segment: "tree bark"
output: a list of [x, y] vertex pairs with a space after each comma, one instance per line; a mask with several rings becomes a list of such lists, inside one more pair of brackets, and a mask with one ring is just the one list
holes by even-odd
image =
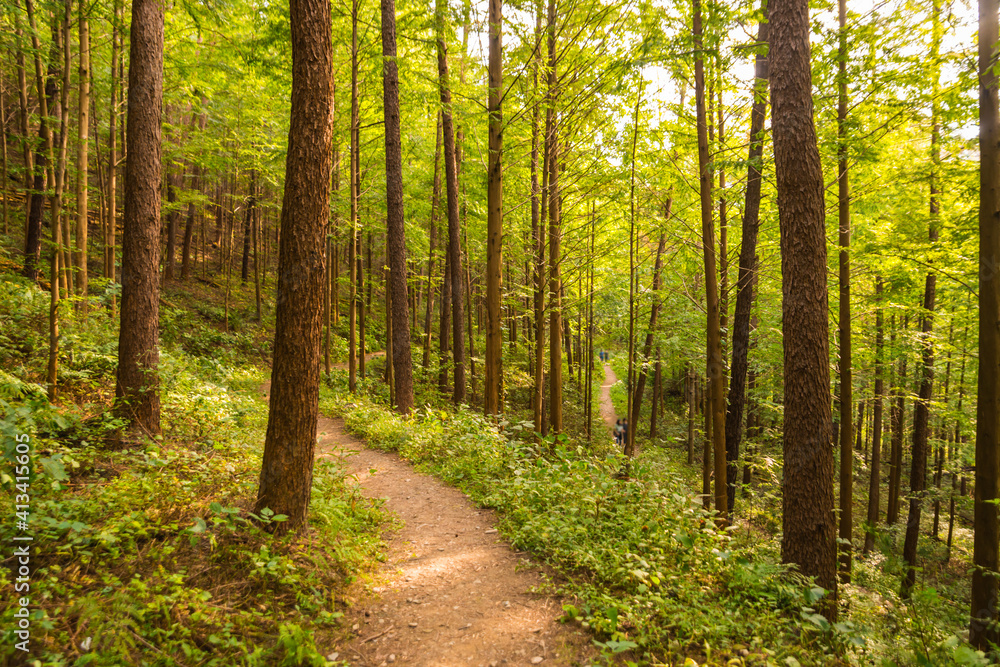
[[432, 197], [429, 224], [429, 248], [425, 305], [425, 341], [423, 353], [422, 365], [425, 370], [429, 369], [430, 360], [433, 302], [433, 288], [434, 260], [437, 238], [437, 221], [436, 216], [439, 209], [440, 199], [440, 180], [441, 128], [441, 114], [437, 113], [437, 120], [435, 158]]
[[163, 57], [164, 17], [162, 4], [156, 0], [133, 0], [131, 21], [126, 134], [125, 145], [129, 163], [126, 169], [122, 245], [122, 287], [116, 396], [119, 414], [136, 430], [152, 435], [160, 433], [160, 409], [158, 363], [161, 147], [161, 118], [163, 87]]
[[[766, 52], [759, 51], [756, 57], [749, 146], [747, 184], [742, 225], [742, 235], [736, 291], [736, 301], [733, 319], [732, 352], [725, 430], [726, 442], [728, 495], [727, 500], [730, 511], [735, 509], [736, 488], [743, 423], [743, 414], [746, 401], [746, 379], [749, 362], [750, 322], [753, 299], [755, 266], [762, 178], [761, 168], [765, 137], [764, 130], [767, 106], [768, 65]], [[768, 44], [769, 26], [765, 15], [758, 27], [758, 44]], [[762, 8], [766, 13], [766, 3], [762, 2]]]
[[88, 276], [88, 163], [90, 98], [90, 47], [89, 24], [86, 2], [79, 2], [79, 14], [78, 33], [80, 50], [78, 68], [78, 127], [76, 196], [77, 200], [77, 224], [75, 244], [76, 286], [78, 295], [84, 297], [81, 303], [81, 313], [87, 313]]
[[878, 522], [880, 505], [882, 420], [884, 387], [883, 378], [883, 345], [884, 341], [882, 300], [883, 284], [881, 276], [876, 276], [875, 296], [876, 300], [875, 382], [873, 402], [872, 458], [871, 459], [866, 533], [863, 551], [864, 555], [870, 553], [874, 547], [875, 529]]
[[[936, 274], [932, 270], [926, 275], [921, 324], [922, 367], [919, 395], [914, 407], [914, 426], [911, 473], [911, 491], [903, 554], [905, 565], [901, 594], [907, 599], [916, 579], [917, 551], [922, 505], [926, 489], [926, 473], [928, 454], [929, 411], [933, 393], [934, 367], [934, 350], [932, 338], [936, 291]], [[939, 239], [938, 227], [939, 207], [937, 182], [939, 171], [940, 154], [939, 141], [939, 99], [936, 93], [932, 95], [931, 173], [930, 182], [928, 240], [932, 249]], [[939, 56], [941, 36], [940, 8], [938, 0], [934, 0], [932, 12], [932, 45], [930, 57], [934, 80], [933, 84], [934, 92], [939, 90], [940, 69]]]
[[292, 100], [285, 187], [282, 205], [275, 340], [268, 424], [255, 512], [260, 515], [264, 507], [289, 518], [274, 526], [282, 531], [305, 525], [311, 491], [318, 411], [323, 288], [325, 273], [323, 245], [329, 218], [332, 130], [332, 47], [330, 6], [327, 0], [290, 0], [292, 55]]
[[357, 269], [358, 219], [358, 201], [360, 186], [359, 142], [360, 138], [358, 86], [358, 58], [359, 54], [358, 39], [359, 0], [352, 0], [351, 18], [352, 34], [351, 59], [351, 104], [349, 197], [350, 201], [350, 225], [348, 258], [350, 287], [349, 292], [349, 346], [348, 355], [349, 377], [349, 391], [354, 394], [357, 390], [357, 341], [358, 291], [357, 282], [359, 278]]
[[559, 181], [559, 148], [556, 109], [558, 77], [557, 72], [556, 25], [557, 17], [555, 0], [549, 0], [547, 16], [548, 75], [547, 88], [546, 133], [546, 150], [548, 157], [548, 190], [547, 194], [549, 247], [548, 260], [549, 282], [549, 330], [550, 334], [549, 357], [549, 421], [552, 431], [559, 435], [563, 430], [562, 395], [562, 320], [560, 291], [561, 281], [560, 272], [561, 250], [561, 219]]
[[460, 235], [458, 175], [456, 161], [455, 135], [453, 125], [451, 92], [449, 79], [448, 56], [445, 38], [445, 24], [447, 12], [447, 0], [436, 0], [435, 9], [437, 56], [440, 98], [442, 106], [442, 123], [445, 164], [448, 225], [448, 249], [450, 272], [450, 295], [452, 310], [453, 393], [452, 400], [457, 406], [466, 399], [463, 318], [463, 300]]
[[399, 84], [396, 54], [395, 0], [381, 0], [382, 26], [383, 73], [387, 225], [386, 251], [388, 255], [389, 272], [388, 299], [391, 305], [391, 341], [392, 349], [390, 357], [394, 383], [396, 407], [401, 414], [408, 414], [413, 408], [413, 379], [408, 318], [407, 275], [403, 196], [402, 151], [400, 136]]
[[1000, 182], [1000, 109], [996, 71], [998, 32], [998, 0], [979, 0], [978, 69], [979, 73], [980, 183], [979, 233], [980, 239], [979, 304], [979, 361], [976, 442], [973, 572], [971, 586], [971, 609], [970, 642], [977, 649], [988, 651], [992, 644], [1000, 643], [1000, 629], [997, 624], [1000, 601], [998, 594], [998, 542], [1000, 538], [1000, 516], [996, 499], [1000, 496], [1000, 353]]
[[813, 118], [809, 39], [810, 27], [807, 0], [773, 0], [770, 6], [771, 45], [770, 50], [772, 117], [780, 231], [783, 300], [784, 396], [783, 452], [784, 456], [782, 562], [796, 564], [803, 575], [815, 577], [818, 585], [830, 592], [821, 610], [831, 620], [836, 617], [836, 529], [833, 511], [833, 458], [830, 446], [832, 422], [829, 371], [828, 317], [823, 182]]
[[[851, 416], [853, 405], [850, 288], [850, 195], [848, 178], [847, 133], [847, 118], [848, 108], [846, 62], [847, 58], [846, 0], [839, 0], [838, 110], [838, 184], [839, 256], [839, 309], [838, 338], [839, 345], [840, 425], [839, 516], [838, 569], [841, 583], [850, 583], [852, 562], [853, 495], [853, 462]], [[859, 426], [863, 407], [859, 405]]]
[[489, 0], [489, 78], [488, 111], [489, 153], [487, 199], [487, 247], [486, 290], [487, 322], [484, 397], [484, 412], [489, 415], [496, 415], [503, 411], [502, 396], [502, 315], [500, 294], [502, 278], [501, 274], [502, 258], [503, 174], [502, 94], [502, 0]]
[[725, 371], [722, 356], [719, 294], [714, 225], [713, 220], [713, 177], [709, 161], [708, 123], [706, 113], [704, 55], [702, 40], [701, 0], [694, 0], [693, 30], [695, 45], [696, 107], [697, 111], [701, 214], [707, 313], [707, 375], [711, 384], [708, 404], [712, 426], [712, 436], [715, 464], [715, 504], [720, 521], [724, 523], [728, 521], [728, 506], [725, 425]]

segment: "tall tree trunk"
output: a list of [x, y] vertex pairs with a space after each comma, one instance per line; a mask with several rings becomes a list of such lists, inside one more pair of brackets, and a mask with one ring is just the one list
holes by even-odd
[[434, 260], [437, 238], [437, 223], [436, 216], [439, 209], [440, 199], [440, 182], [441, 126], [441, 114], [437, 113], [437, 118], [434, 172], [431, 208], [429, 223], [429, 253], [428, 257], [425, 308], [425, 341], [423, 353], [422, 365], [425, 370], [429, 369], [430, 358], [433, 305], [433, 290]]
[[[640, 360], [642, 366], [638, 374], [632, 402], [632, 411], [635, 419], [630, 421], [630, 439], [634, 439], [634, 432], [638, 430], [637, 426], [641, 410], [641, 406], [648, 374], [650, 359], [660, 306], [659, 295], [661, 280], [662, 258], [666, 242], [666, 232], [661, 232], [655, 260], [651, 289], [653, 301], [650, 312], [649, 327], [647, 331]], [[665, 206], [665, 221], [670, 220], [672, 200], [668, 199]], [[656, 398], [655, 391], [650, 413], [656, 414]]]
[[978, 41], [980, 156], [980, 191], [979, 227], [980, 233], [979, 310], [979, 364], [976, 439], [973, 572], [971, 587], [970, 643], [977, 649], [988, 651], [992, 644], [1000, 643], [1000, 628], [997, 624], [1000, 601], [998, 594], [998, 543], [1000, 539], [1000, 517], [996, 500], [1000, 495], [1000, 353], [1000, 276], [997, 269], [1000, 265], [1000, 117], [996, 71], [998, 32], [998, 0], [979, 0], [979, 37]]
[[451, 92], [449, 80], [448, 57], [445, 35], [445, 25], [447, 10], [447, 0], [436, 0], [436, 32], [439, 91], [442, 107], [442, 123], [445, 163], [449, 243], [448, 249], [451, 279], [451, 288], [453, 356], [453, 401], [457, 406], [466, 400], [463, 319], [462, 278], [459, 215], [459, 203], [458, 176], [456, 162], [455, 136], [453, 126]]
[[349, 391], [354, 394], [357, 390], [357, 309], [358, 292], [357, 283], [359, 276], [357, 271], [358, 215], [358, 201], [360, 186], [359, 142], [360, 138], [358, 86], [358, 58], [359, 54], [358, 39], [359, 0], [352, 0], [351, 18], [352, 34], [351, 59], [351, 115], [350, 138], [350, 169], [349, 184], [350, 216], [349, 249], [348, 258], [350, 286], [349, 291], [349, 347], [348, 356], [349, 378]]
[[78, 33], [80, 50], [78, 68], [78, 127], [76, 196], [77, 200], [77, 222], [75, 252], [75, 263], [77, 271], [76, 282], [77, 293], [84, 298], [81, 302], [81, 313], [86, 314], [87, 310], [88, 278], [88, 164], [90, 97], [90, 47], [89, 24], [87, 13], [87, 2], [81, 1], [79, 5]]
[[[765, 137], [764, 122], [766, 117], [768, 69], [766, 52], [761, 49], [756, 56], [748, 161], [747, 185], [742, 223], [742, 235], [736, 291], [736, 300], [733, 320], [732, 353], [725, 429], [726, 441], [728, 495], [727, 500], [730, 511], [735, 510], [735, 496], [746, 393], [751, 312], [752, 308], [757, 237], [758, 233], [762, 177], [760, 168]], [[765, 45], [768, 41], [768, 24], [765, 13], [758, 27], [758, 45]], [[766, 2], [762, 2], [762, 10], [766, 13]]]
[[[896, 351], [896, 328], [893, 322], [890, 338], [890, 348], [894, 354], [898, 354], [898, 367], [890, 401], [890, 426], [891, 430], [890, 451], [890, 468], [886, 525], [894, 525], [898, 519], [899, 507], [899, 492], [901, 487], [902, 453], [905, 413], [905, 387], [907, 371], [907, 355]], [[908, 327], [908, 318], [904, 317], [901, 324], [901, 328], [904, 332]]]
[[[52, 133], [48, 125], [49, 111], [55, 104], [55, 96], [58, 90], [56, 83], [59, 39], [57, 35], [53, 40], [47, 72], [43, 73], [41, 52], [34, 12], [33, 0], [25, 0], [34, 57], [35, 80], [40, 112], [38, 136], [40, 141], [34, 161], [34, 173], [33, 186], [29, 199], [29, 211], [25, 239], [25, 254], [22, 274], [31, 280], [38, 280], [41, 248], [42, 221], [47, 170], [52, 165], [46, 156], [53, 154], [53, 140]], [[53, 31], [57, 30], [54, 24]]]
[[549, 0], [547, 16], [548, 75], [547, 88], [546, 131], [546, 149], [548, 156], [548, 216], [549, 248], [548, 260], [549, 280], [549, 329], [550, 333], [549, 358], [549, 420], [553, 433], [560, 434], [563, 430], [562, 395], [562, 320], [560, 291], [561, 283], [560, 271], [561, 253], [561, 220], [559, 180], [559, 147], [556, 111], [558, 77], [557, 72], [556, 25], [557, 17], [555, 0]]
[[707, 374], [710, 384], [709, 410], [711, 415], [713, 436], [715, 487], [715, 504], [720, 520], [725, 523], [728, 519], [728, 506], [725, 428], [725, 372], [722, 357], [719, 294], [714, 225], [713, 220], [713, 197], [712, 193], [713, 177], [709, 161], [708, 123], [706, 113], [704, 59], [702, 29], [701, 0], [694, 0], [693, 32], [695, 43], [695, 68], [701, 213], [707, 312]]
[[[922, 505], [926, 487], [926, 473], [928, 453], [929, 410], [933, 392], [934, 367], [934, 350], [931, 338], [935, 306], [936, 274], [930, 270], [926, 276], [921, 323], [922, 366], [919, 395], [914, 407], [914, 426], [911, 473], [911, 491], [903, 554], [906, 567], [904, 573], [901, 593], [904, 598], [908, 597], [916, 578], [917, 552]], [[931, 154], [932, 168], [930, 179], [929, 224], [928, 237], [930, 248], [934, 247], [939, 238], [938, 227], [939, 208], [938, 186], [940, 154], [939, 141], [939, 91], [940, 68], [939, 58], [941, 35], [940, 11], [939, 0], [934, 0], [932, 11], [932, 45], [930, 57], [933, 74]]]
[[836, 529], [833, 510], [833, 456], [830, 448], [832, 423], [830, 394], [825, 219], [822, 172], [813, 119], [809, 39], [809, 9], [807, 0], [775, 0], [770, 4], [771, 42], [770, 50], [772, 118], [780, 230], [783, 293], [784, 405], [783, 451], [784, 461], [782, 562], [796, 564], [802, 574], [812, 577], [830, 593], [821, 610], [830, 619], [836, 618]]
[[489, 89], [488, 98], [489, 154], [487, 200], [487, 250], [486, 285], [487, 325], [484, 394], [484, 410], [486, 414], [495, 415], [503, 411], [501, 388], [502, 384], [502, 316], [500, 292], [502, 279], [501, 275], [502, 259], [503, 142], [502, 127], [502, 0], [489, 0]]
[[394, 396], [398, 412], [408, 414], [413, 408], [413, 378], [407, 306], [407, 269], [404, 218], [402, 162], [402, 150], [400, 136], [399, 84], [396, 54], [395, 0], [381, 0], [383, 66], [387, 225], [386, 251], [388, 255], [389, 279], [387, 298], [391, 305], [391, 335], [387, 341], [393, 348], [388, 356], [387, 365], [391, 362], [395, 392]]
[[[851, 417], [853, 405], [850, 288], [850, 195], [848, 177], [847, 134], [847, 117], [848, 109], [846, 64], [847, 58], [846, 0], [839, 0], [838, 112], [838, 199], [839, 239], [839, 348], [840, 422], [839, 442], [840, 446], [838, 571], [841, 583], [850, 583], [852, 562], [853, 494], [853, 463]], [[864, 408], [859, 405], [859, 416]]]
[[179, 211], [176, 207], [176, 192], [180, 179], [175, 171], [167, 175], [167, 202], [170, 209], [167, 219], [166, 246], [166, 255], [163, 260], [164, 281], [170, 281], [174, 279], [176, 248], [176, 233]]
[[863, 552], [868, 555], [874, 547], [875, 529], [878, 522], [880, 505], [882, 420], [884, 387], [883, 380], [883, 345], [884, 341], [882, 297], [883, 285], [881, 276], [876, 276], [875, 297], [876, 301], [875, 383], [874, 390], [872, 448], [867, 516], [867, 526]]
[[122, 74], [119, 67], [120, 35], [119, 27], [121, 21], [122, 3], [118, 0], [114, 0], [114, 15], [112, 33], [111, 70], [108, 143], [109, 148], [108, 167], [108, 222], [105, 239], [105, 277], [114, 282], [116, 277], [116, 230], [117, 224], [117, 144], [116, 127], [118, 120], [118, 82]]
[[[195, 202], [191, 201], [188, 206], [182, 249], [181, 279], [186, 281], [190, 275], [193, 236], [196, 211]], [[192, 167], [193, 179], [192, 188], [200, 193], [201, 187], [201, 181], [202, 167], [197, 163]], [[203, 110], [197, 125], [199, 134], [204, 133], [207, 121], [207, 112]], [[244, 268], [246, 267], [246, 263], [249, 252], [249, 235], [245, 232], [244, 249]], [[193, 129], [195, 125], [195, 117], [192, 113], [191, 124]], [[245, 284], [247, 277], [244, 270], [243, 280]], [[206, 100], [202, 97], [202, 105], [204, 109]], [[235, 194], [235, 182], [233, 189]]]
[[[541, 435], [543, 419], [544, 366], [545, 331], [544, 310], [545, 241], [543, 225], [545, 190], [539, 186], [539, 127], [540, 123], [539, 102], [539, 71], [541, 67], [541, 0], [536, 0], [535, 51], [532, 64], [534, 100], [532, 111], [531, 160], [531, 210], [533, 250], [533, 309], [534, 319], [532, 411], [535, 432]], [[542, 170], [542, 180], [547, 182], [547, 169]], [[543, 160], [543, 165], [547, 165], [547, 153]]]
[[130, 163], [126, 169], [122, 245], [122, 273], [121, 318], [116, 395], [119, 414], [135, 428], [151, 436], [160, 432], [160, 405], [157, 369], [158, 365], [160, 193], [161, 175], [161, 118], [163, 87], [163, 56], [164, 22], [163, 5], [155, 0], [133, 0], [130, 39], [126, 136], [125, 148]]
[[281, 221], [283, 229], [279, 251], [278, 294], [269, 417], [255, 512], [259, 514], [265, 508], [288, 516], [288, 521], [271, 525], [280, 530], [295, 529], [305, 524], [311, 492], [318, 409], [323, 289], [325, 270], [322, 248], [329, 218], [332, 130], [332, 50], [330, 4], [322, 0], [290, 0], [292, 55], [292, 105]]

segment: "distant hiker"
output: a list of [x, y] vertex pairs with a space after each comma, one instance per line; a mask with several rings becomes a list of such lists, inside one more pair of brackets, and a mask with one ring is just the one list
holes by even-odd
[[600, 350], [599, 353], [599, 358], [602, 363], [604, 362], [605, 358], [605, 354], [603, 350]]
[[626, 447], [627, 447], [628, 435], [628, 422], [627, 418], [622, 420], [622, 427], [621, 442], [619, 442], [620, 446], [624, 441]]
[[620, 447], [623, 441], [623, 428], [622, 419], [617, 419], [614, 429], [614, 438], [616, 445]]

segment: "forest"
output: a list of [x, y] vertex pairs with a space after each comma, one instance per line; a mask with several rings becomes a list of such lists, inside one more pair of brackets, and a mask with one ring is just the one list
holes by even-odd
[[899, 666], [1000, 665], [1000, 0], [449, 0], [180, 0], [0, 0], [0, 463], [3, 665], [67, 665], [368, 665]]

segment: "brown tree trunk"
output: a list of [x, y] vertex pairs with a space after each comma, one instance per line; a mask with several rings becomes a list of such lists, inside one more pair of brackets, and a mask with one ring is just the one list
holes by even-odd
[[821, 610], [830, 619], [836, 618], [836, 528], [833, 510], [833, 456], [830, 447], [832, 422], [830, 393], [825, 221], [822, 172], [813, 119], [809, 39], [809, 9], [807, 0], [774, 0], [770, 5], [771, 46], [770, 50], [772, 118], [780, 230], [783, 285], [784, 411], [783, 446], [784, 461], [782, 562], [798, 565], [800, 573], [812, 577], [830, 593]]
[[562, 320], [560, 291], [561, 227], [560, 195], [558, 178], [559, 170], [559, 147], [556, 108], [558, 78], [557, 74], [556, 25], [557, 17], [555, 0], [549, 0], [547, 18], [548, 71], [546, 123], [546, 152], [548, 156], [548, 218], [549, 248], [548, 259], [549, 281], [549, 329], [550, 333], [549, 358], [549, 420], [552, 431], [558, 434], [563, 432], [562, 396]]
[[[649, 325], [643, 347], [641, 360], [642, 366], [638, 374], [632, 405], [634, 419], [630, 421], [630, 439], [634, 439], [641, 410], [641, 406], [648, 373], [648, 369], [660, 306], [659, 297], [659, 292], [661, 280], [662, 258], [666, 242], [666, 234], [661, 232], [655, 260], [651, 289], [653, 300], [651, 307]], [[665, 209], [665, 220], [670, 220], [672, 200], [668, 200]], [[654, 390], [654, 395], [651, 412], [655, 414], [657, 397]]]
[[78, 29], [79, 45], [78, 82], [78, 127], [76, 196], [77, 200], [77, 211], [75, 248], [76, 282], [77, 294], [84, 298], [81, 302], [81, 313], [87, 313], [88, 276], [88, 183], [89, 161], [88, 150], [89, 146], [90, 82], [90, 33], [86, 2], [79, 2], [79, 16]]
[[694, 0], [693, 32], [695, 43], [695, 71], [702, 234], [707, 312], [707, 374], [710, 384], [710, 398], [708, 403], [712, 424], [712, 432], [715, 466], [715, 506], [721, 522], [728, 521], [728, 506], [725, 425], [725, 370], [722, 356], [719, 295], [713, 211], [713, 178], [710, 163], [705, 91], [704, 56], [702, 44], [701, 0]]
[[122, 74], [119, 65], [121, 7], [122, 3], [118, 0], [114, 0], [114, 18], [112, 32], [111, 70], [108, 144], [109, 148], [108, 167], [108, 222], [105, 238], [105, 276], [114, 283], [116, 276], [116, 265], [117, 189], [117, 144], [116, 127], [118, 119], [118, 81]]
[[[907, 361], [906, 354], [902, 353], [899, 357], [896, 381], [893, 384], [893, 392], [890, 398], [890, 426], [891, 430], [890, 451], [890, 469], [888, 495], [887, 516], [886, 523], [891, 526], [895, 524], [898, 519], [899, 507], [899, 493], [901, 486], [902, 452], [905, 410], [905, 386], [907, 371]], [[896, 355], [896, 328], [894, 324], [890, 338], [890, 348]], [[904, 331], [908, 328], [908, 318], [904, 317], [901, 326]]]
[[125, 146], [129, 162], [125, 175], [125, 185], [121, 277], [122, 287], [116, 396], [119, 414], [135, 429], [152, 436], [160, 432], [160, 403], [157, 371], [158, 361], [161, 147], [161, 117], [163, 86], [163, 54], [164, 22], [163, 5], [155, 0], [133, 0], [131, 21], [126, 134]]
[[870, 471], [867, 517], [867, 525], [863, 553], [868, 555], [874, 547], [875, 529], [878, 522], [880, 505], [882, 420], [884, 387], [883, 378], [883, 346], [884, 340], [882, 299], [883, 285], [881, 276], [876, 276], [875, 296], [877, 305], [876, 316], [875, 371], [875, 381], [873, 401], [872, 453]]
[[442, 107], [442, 125], [445, 162], [448, 227], [448, 250], [451, 282], [450, 287], [450, 297], [452, 309], [453, 369], [453, 403], [459, 405], [466, 399], [463, 318], [463, 299], [460, 237], [458, 176], [456, 161], [455, 135], [453, 126], [451, 92], [449, 80], [448, 57], [445, 36], [445, 25], [447, 10], [447, 0], [436, 0], [436, 33], [439, 91]]
[[[916, 578], [917, 553], [922, 505], [926, 487], [926, 473], [928, 454], [929, 411], [933, 393], [934, 365], [934, 350], [931, 338], [935, 306], [936, 276], [933, 270], [926, 275], [921, 324], [922, 365], [919, 395], [914, 407], [914, 426], [909, 507], [903, 553], [905, 564], [901, 595], [907, 599]], [[938, 220], [939, 214], [938, 185], [940, 153], [939, 142], [939, 103], [937, 95], [933, 95], [931, 149], [932, 171], [930, 181], [929, 224], [928, 238], [932, 249], [938, 241]], [[932, 47], [929, 61], [934, 69], [934, 89], [938, 90], [940, 77], [939, 51], [941, 35], [939, 0], [935, 0], [932, 12]]]
[[[744, 407], [746, 402], [746, 379], [748, 367], [751, 309], [753, 301], [755, 263], [762, 178], [760, 167], [765, 137], [764, 124], [766, 118], [768, 69], [766, 52], [760, 50], [756, 57], [751, 118], [747, 184], [742, 225], [742, 235], [733, 322], [732, 351], [725, 430], [726, 442], [728, 494], [727, 500], [730, 511], [735, 509], [736, 488]], [[763, 45], [768, 42], [768, 24], [765, 16], [758, 27], [758, 44]]]
[[387, 338], [392, 348], [387, 360], [391, 365], [393, 375], [395, 404], [400, 413], [407, 414], [413, 409], [413, 380], [407, 305], [407, 268], [404, 219], [402, 157], [400, 134], [399, 87], [396, 41], [395, 0], [381, 0], [385, 145], [387, 225], [386, 251], [388, 255], [389, 279], [387, 298], [391, 306], [391, 336]]
[[179, 179], [177, 173], [170, 173], [167, 177], [167, 202], [171, 209], [168, 213], [166, 239], [166, 255], [163, 260], [164, 281], [170, 281], [174, 280], [174, 269], [176, 250], [176, 229], [180, 211], [173, 205], [177, 202], [176, 191]]
[[359, 144], [360, 138], [358, 84], [358, 58], [359, 54], [358, 39], [359, 0], [352, 0], [351, 18], [352, 34], [351, 59], [351, 105], [349, 190], [350, 208], [350, 223], [348, 260], [349, 270], [349, 345], [348, 356], [349, 378], [349, 391], [354, 394], [357, 390], [357, 345], [358, 289], [357, 282], [360, 277], [357, 270], [358, 254], [358, 200], [360, 188], [360, 149]]
[[[545, 245], [543, 224], [545, 191], [539, 184], [539, 84], [539, 71], [541, 67], [541, 48], [536, 48], [533, 60], [533, 87], [535, 100], [532, 111], [531, 178], [531, 199], [532, 239], [534, 243], [533, 282], [533, 304], [534, 326], [532, 412], [535, 432], [541, 435], [543, 428], [544, 359], [545, 337], [544, 306]], [[542, 37], [541, 32], [541, 0], [537, 0], [536, 14], [535, 41], [540, 47]], [[542, 169], [542, 180], [547, 183], [547, 169]], [[543, 158], [543, 166], [547, 164], [547, 153]]]
[[[853, 405], [850, 288], [850, 195], [848, 177], [847, 136], [847, 113], [848, 109], [846, 64], [847, 58], [846, 0], [839, 0], [838, 111], [838, 188], [839, 250], [839, 312], [838, 335], [839, 343], [840, 427], [839, 514], [838, 569], [841, 583], [850, 583], [852, 563], [853, 493], [853, 463], [851, 417]], [[863, 405], [859, 403], [859, 431]]]
[[429, 249], [425, 306], [425, 341], [423, 353], [422, 365], [425, 370], [429, 369], [430, 360], [433, 300], [434, 255], [436, 250], [437, 234], [437, 224], [436, 215], [439, 209], [440, 197], [440, 180], [441, 128], [441, 114], [437, 113], [435, 160], [431, 208], [429, 223]]
[[331, 165], [332, 50], [330, 4], [321, 0], [290, 0], [292, 55], [292, 105], [281, 221], [283, 231], [279, 248], [278, 296], [269, 416], [255, 513], [260, 514], [265, 508], [289, 518], [276, 526], [280, 531], [295, 529], [305, 524], [311, 491], [318, 411], [322, 303], [325, 269], [322, 249], [329, 216]]
[[500, 294], [502, 278], [501, 273], [502, 261], [503, 145], [502, 122], [502, 0], [489, 0], [489, 87], [488, 100], [489, 152], [487, 202], [487, 246], [486, 291], [487, 322], [484, 397], [484, 412], [494, 416], [503, 411], [502, 396], [502, 315]]
[[996, 70], [998, 31], [998, 0], [979, 0], [979, 37], [978, 41], [980, 156], [980, 200], [979, 221], [980, 239], [979, 304], [979, 361], [976, 442], [973, 572], [971, 586], [971, 609], [970, 642], [977, 649], [989, 651], [992, 644], [1000, 644], [1000, 628], [997, 624], [1000, 601], [998, 594], [998, 543], [1000, 539], [1000, 517], [996, 500], [1000, 495], [1000, 344], [1000, 182], [1000, 119]]

